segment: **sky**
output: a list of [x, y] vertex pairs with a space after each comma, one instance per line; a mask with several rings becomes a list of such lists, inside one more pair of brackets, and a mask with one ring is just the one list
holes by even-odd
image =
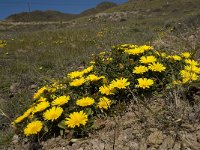
[[[55, 10], [67, 13], [77, 14], [89, 8], [95, 7], [98, 4], [104, 1], [106, 0], [104, 0], [0, 0], [0, 20], [2, 20], [6, 17], [10, 15], [15, 13], [26, 12], [30, 11], [39, 10]], [[120, 4], [125, 2], [129, 0], [107, 0], [106, 1], [114, 2]]]

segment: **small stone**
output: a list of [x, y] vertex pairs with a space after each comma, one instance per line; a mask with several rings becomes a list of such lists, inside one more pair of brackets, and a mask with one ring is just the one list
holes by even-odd
[[12, 83], [12, 85], [10, 87], [10, 92], [12, 93], [16, 93], [18, 89], [19, 85], [19, 83]]
[[36, 89], [38, 86], [35, 84], [33, 84], [29, 87], [32, 89]]
[[12, 139], [12, 143], [16, 144], [17, 142], [18, 144], [19, 139], [18, 135], [15, 134]]

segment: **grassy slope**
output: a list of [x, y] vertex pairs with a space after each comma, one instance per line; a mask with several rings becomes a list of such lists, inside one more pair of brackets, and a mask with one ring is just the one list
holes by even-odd
[[[31, 85], [42, 85], [46, 81], [54, 77], [56, 78], [65, 76], [66, 72], [83, 65], [87, 63], [92, 53], [97, 53], [103, 50], [108, 49], [113, 45], [121, 43], [146, 43], [152, 41], [162, 33], [163, 27], [167, 24], [171, 26], [175, 26], [176, 22], [181, 21], [187, 23], [188, 18], [194, 17], [198, 14], [200, 14], [200, 0], [183, 0], [182, 3], [176, 1], [168, 0], [168, 6], [165, 0], [160, 0], [144, 1], [140, 0], [133, 3], [127, 3], [112, 9], [106, 11], [106, 12], [127, 11], [138, 11], [138, 15], [128, 15], [128, 19], [123, 22], [98, 21], [88, 22], [89, 17], [86, 17], [75, 20], [77, 25], [65, 27], [63, 24], [47, 25], [22, 25], [18, 26], [14, 25], [2, 30], [0, 37], [8, 40], [8, 46], [0, 50], [0, 79], [1, 83], [0, 88], [1, 104], [1, 108], [8, 116], [11, 119], [19, 115], [30, 104], [31, 95], [35, 89], [31, 89]], [[10, 120], [3, 116], [0, 117], [0, 126], [2, 129], [10, 123]], [[0, 134], [0, 145], [10, 138], [10, 130], [7, 130], [9, 134]], [[12, 83], [16, 83], [13, 92], [10, 87], [14, 84]], [[5, 133], [5, 130], [1, 130], [0, 133]]]

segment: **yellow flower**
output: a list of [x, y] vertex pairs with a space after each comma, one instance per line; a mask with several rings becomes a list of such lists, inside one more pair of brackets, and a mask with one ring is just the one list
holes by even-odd
[[178, 80], [174, 80], [172, 83], [176, 85], [178, 85], [182, 84], [182, 81]]
[[41, 97], [36, 101], [41, 102], [48, 100], [46, 99], [48, 98]]
[[144, 89], [146, 88], [150, 88], [150, 85], [151, 87], [154, 83], [155, 82], [151, 79], [144, 78], [140, 78], [136, 80], [138, 80], [138, 85], [137, 86]]
[[102, 94], [108, 95], [115, 94], [113, 92], [113, 88], [109, 86], [104, 85], [99, 88], [99, 92]]
[[52, 100], [52, 105], [54, 106], [58, 105], [57, 106], [65, 105], [63, 104], [69, 103], [67, 102], [71, 99], [70, 98], [69, 96], [61, 96], [57, 98], [53, 101]]
[[164, 65], [158, 62], [157, 63], [153, 63], [149, 65], [149, 68], [150, 70], [160, 72], [165, 71], [166, 67], [162, 66]]
[[71, 82], [69, 83], [71, 87], [72, 86], [80, 86], [84, 83], [85, 83], [86, 80], [82, 77], [78, 79], [75, 79]]
[[196, 61], [191, 59], [187, 59], [184, 61], [188, 64], [193, 65], [191, 66], [196, 66], [200, 64]]
[[39, 98], [41, 94], [43, 94], [44, 91], [47, 90], [47, 86], [46, 88], [45, 86], [41, 88], [34, 94], [33, 98], [36, 99], [38, 99]]
[[32, 112], [33, 114], [34, 107], [33, 107], [29, 108], [29, 109], [25, 111], [23, 115], [26, 117], [28, 117]]
[[45, 102], [41, 102], [37, 104], [34, 108], [33, 113], [40, 112], [44, 110], [50, 106], [49, 102], [43, 101]]
[[188, 71], [193, 72], [199, 74], [200, 74], [200, 68], [196, 66], [192, 65], [194, 66], [190, 65], [186, 65], [185, 67], [184, 65], [184, 69]]
[[105, 97], [101, 97], [103, 98], [100, 98], [100, 100], [97, 105], [97, 107], [99, 107], [101, 109], [106, 109], [106, 110], [110, 107], [111, 103], [111, 100]]
[[105, 50], [104, 52], [100, 52], [99, 55], [105, 55], [106, 54]]
[[135, 49], [131, 49], [125, 50], [125, 53], [129, 54], [136, 55], [143, 53], [144, 53], [144, 50], [139, 48], [133, 48]]
[[87, 123], [88, 119], [87, 113], [86, 115], [83, 111], [79, 111], [81, 112], [74, 112], [69, 115], [69, 118], [66, 118], [66, 119], [65, 123], [68, 127], [73, 128], [76, 126], [80, 127], [78, 126], [83, 125], [85, 125]]
[[130, 49], [124, 51], [129, 54], [136, 55], [143, 53], [146, 51], [154, 49], [153, 48], [153, 47], [145, 45], [137, 47], [134, 47]]
[[7, 41], [1, 40], [0, 41], [0, 48], [2, 48], [6, 46], [7, 45], [6, 42]]
[[100, 77], [99, 77], [94, 74], [92, 74], [88, 75], [88, 77], [86, 79], [86, 80], [91, 81], [97, 81], [103, 78], [102, 76]]
[[68, 77], [72, 79], [80, 77], [82, 77], [84, 73], [80, 71], [75, 71], [70, 73], [69, 72]]
[[95, 64], [95, 61], [90, 61], [90, 64]]
[[143, 73], [148, 71], [148, 68], [144, 66], [141, 65], [137, 67], [134, 67], [133, 73], [138, 74], [143, 74]]
[[198, 75], [194, 73], [184, 70], [181, 70], [180, 72], [181, 76], [183, 79], [183, 83], [186, 83], [190, 81], [194, 81], [198, 79]]
[[130, 82], [127, 82], [128, 79], [124, 78], [120, 78], [120, 79], [113, 80], [110, 85], [111, 89], [114, 88], [112, 89], [116, 88], [121, 89], [125, 89], [126, 87], [126, 86], [130, 85]]
[[161, 52], [161, 56], [165, 58], [167, 55], [167, 54], [163, 52], [162, 54]]
[[87, 106], [94, 104], [95, 100], [93, 98], [87, 97], [85, 97], [76, 101], [76, 105], [84, 107]]
[[82, 71], [83, 73], [83, 74], [91, 72], [93, 70], [94, 66], [92, 66], [94, 65], [90, 66]]
[[23, 121], [26, 117], [24, 115], [17, 117], [14, 121], [14, 123], [19, 123]]
[[182, 59], [181, 57], [177, 55], [173, 55], [172, 57], [171, 55], [171, 58], [178, 61]]
[[188, 58], [192, 55], [188, 52], [184, 52], [180, 54], [182, 55], [181, 56], [185, 58]]
[[144, 64], [146, 64], [154, 62], [157, 60], [154, 56], [143, 56], [140, 58], [140, 62]]
[[56, 106], [52, 107], [52, 108], [45, 111], [43, 115], [43, 116], [45, 120], [49, 120], [53, 121], [59, 118], [61, 115], [63, 111], [64, 110], [60, 107], [54, 107]]
[[34, 121], [30, 123], [29, 123], [25, 129], [24, 130], [24, 134], [27, 136], [34, 134], [36, 134], [41, 131], [42, 127], [43, 126], [41, 121]]

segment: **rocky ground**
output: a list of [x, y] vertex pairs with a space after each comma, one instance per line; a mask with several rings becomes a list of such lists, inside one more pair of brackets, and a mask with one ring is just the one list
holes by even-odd
[[97, 120], [98, 129], [92, 133], [90, 133], [88, 137], [80, 139], [66, 138], [60, 137], [52, 138], [46, 141], [39, 144], [34, 143], [30, 144], [25, 142], [25, 140], [21, 143], [19, 142], [17, 137], [14, 135], [13, 141], [10, 146], [6, 149], [10, 150], [17, 149], [15, 150], [29, 149], [58, 150], [127, 150], [152, 150], [156, 149], [165, 150], [200, 150], [200, 102], [200, 97], [198, 92], [197, 95], [193, 95], [194, 99], [191, 105], [191, 99], [185, 100], [176, 99], [176, 102], [174, 97], [168, 96], [168, 99], [158, 98], [154, 99], [152, 98], [144, 102], [140, 102], [132, 104], [121, 114], [111, 118], [105, 119], [101, 119]]

